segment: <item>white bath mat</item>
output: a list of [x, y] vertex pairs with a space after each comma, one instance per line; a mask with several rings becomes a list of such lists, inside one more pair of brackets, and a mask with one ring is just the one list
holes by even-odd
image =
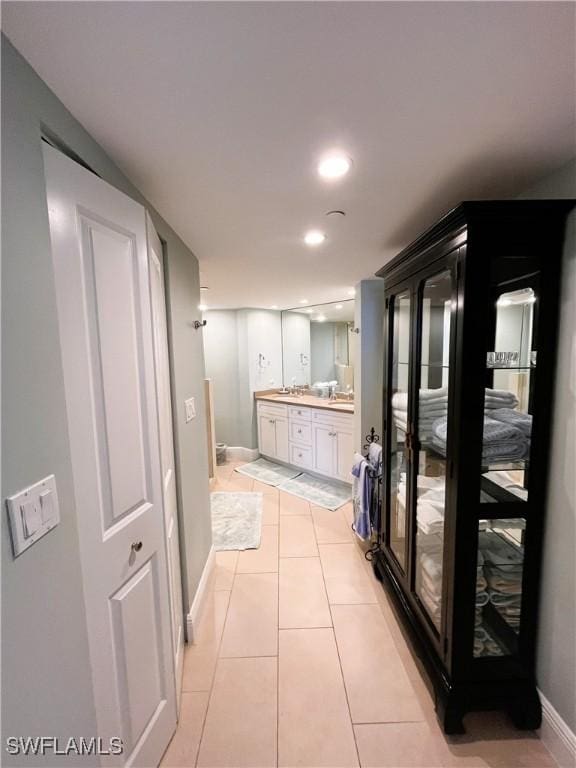
[[290, 479], [278, 486], [279, 490], [287, 492], [302, 498], [310, 502], [311, 504], [333, 510], [337, 509], [352, 499], [351, 486], [332, 481], [320, 479], [304, 473], [292, 479]]
[[236, 468], [236, 471], [266, 484], [273, 486], [278, 486], [285, 481], [298, 476], [300, 471], [271, 462], [261, 457], [260, 459]]
[[260, 547], [263, 498], [261, 493], [247, 492], [212, 492], [211, 497], [213, 544], [215, 551], [255, 549]]

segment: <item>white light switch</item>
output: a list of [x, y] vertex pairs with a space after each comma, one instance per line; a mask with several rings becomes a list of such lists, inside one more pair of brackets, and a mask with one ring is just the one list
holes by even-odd
[[190, 421], [195, 418], [196, 414], [195, 403], [195, 398], [191, 397], [185, 401], [185, 405], [186, 423]]
[[14, 555], [17, 556], [38, 540], [59, 523], [60, 519], [55, 477], [52, 475], [7, 499]]

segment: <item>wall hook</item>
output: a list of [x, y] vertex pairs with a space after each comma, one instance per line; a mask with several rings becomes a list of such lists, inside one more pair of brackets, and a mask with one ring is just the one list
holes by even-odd
[[206, 326], [207, 322], [207, 320], [204, 320], [200, 321], [196, 320], [195, 322], [194, 320], [193, 327], [196, 329], [198, 329], [204, 326]]

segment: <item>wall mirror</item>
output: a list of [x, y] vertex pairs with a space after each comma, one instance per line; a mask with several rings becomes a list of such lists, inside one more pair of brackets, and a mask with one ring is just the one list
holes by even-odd
[[344, 301], [286, 310], [282, 312], [283, 380], [284, 387], [299, 386], [308, 386], [319, 395], [325, 394], [329, 386], [334, 386], [338, 392], [354, 392], [354, 349], [357, 336], [354, 332], [354, 300]]

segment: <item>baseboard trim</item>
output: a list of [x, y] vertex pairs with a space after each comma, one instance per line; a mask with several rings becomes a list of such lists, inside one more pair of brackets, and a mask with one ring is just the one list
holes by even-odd
[[260, 454], [258, 448], [252, 449], [240, 446], [227, 447], [227, 457], [228, 461], [245, 461], [247, 462], [254, 461], [259, 458]]
[[539, 691], [542, 708], [542, 723], [540, 731], [540, 738], [561, 768], [574, 768], [576, 764], [576, 735], [569, 727], [545, 696]]
[[195, 640], [195, 634], [202, 613], [209, 587], [210, 578], [215, 561], [215, 551], [212, 546], [205, 564], [192, 605], [186, 619], [186, 635], [188, 644], [194, 644]]

